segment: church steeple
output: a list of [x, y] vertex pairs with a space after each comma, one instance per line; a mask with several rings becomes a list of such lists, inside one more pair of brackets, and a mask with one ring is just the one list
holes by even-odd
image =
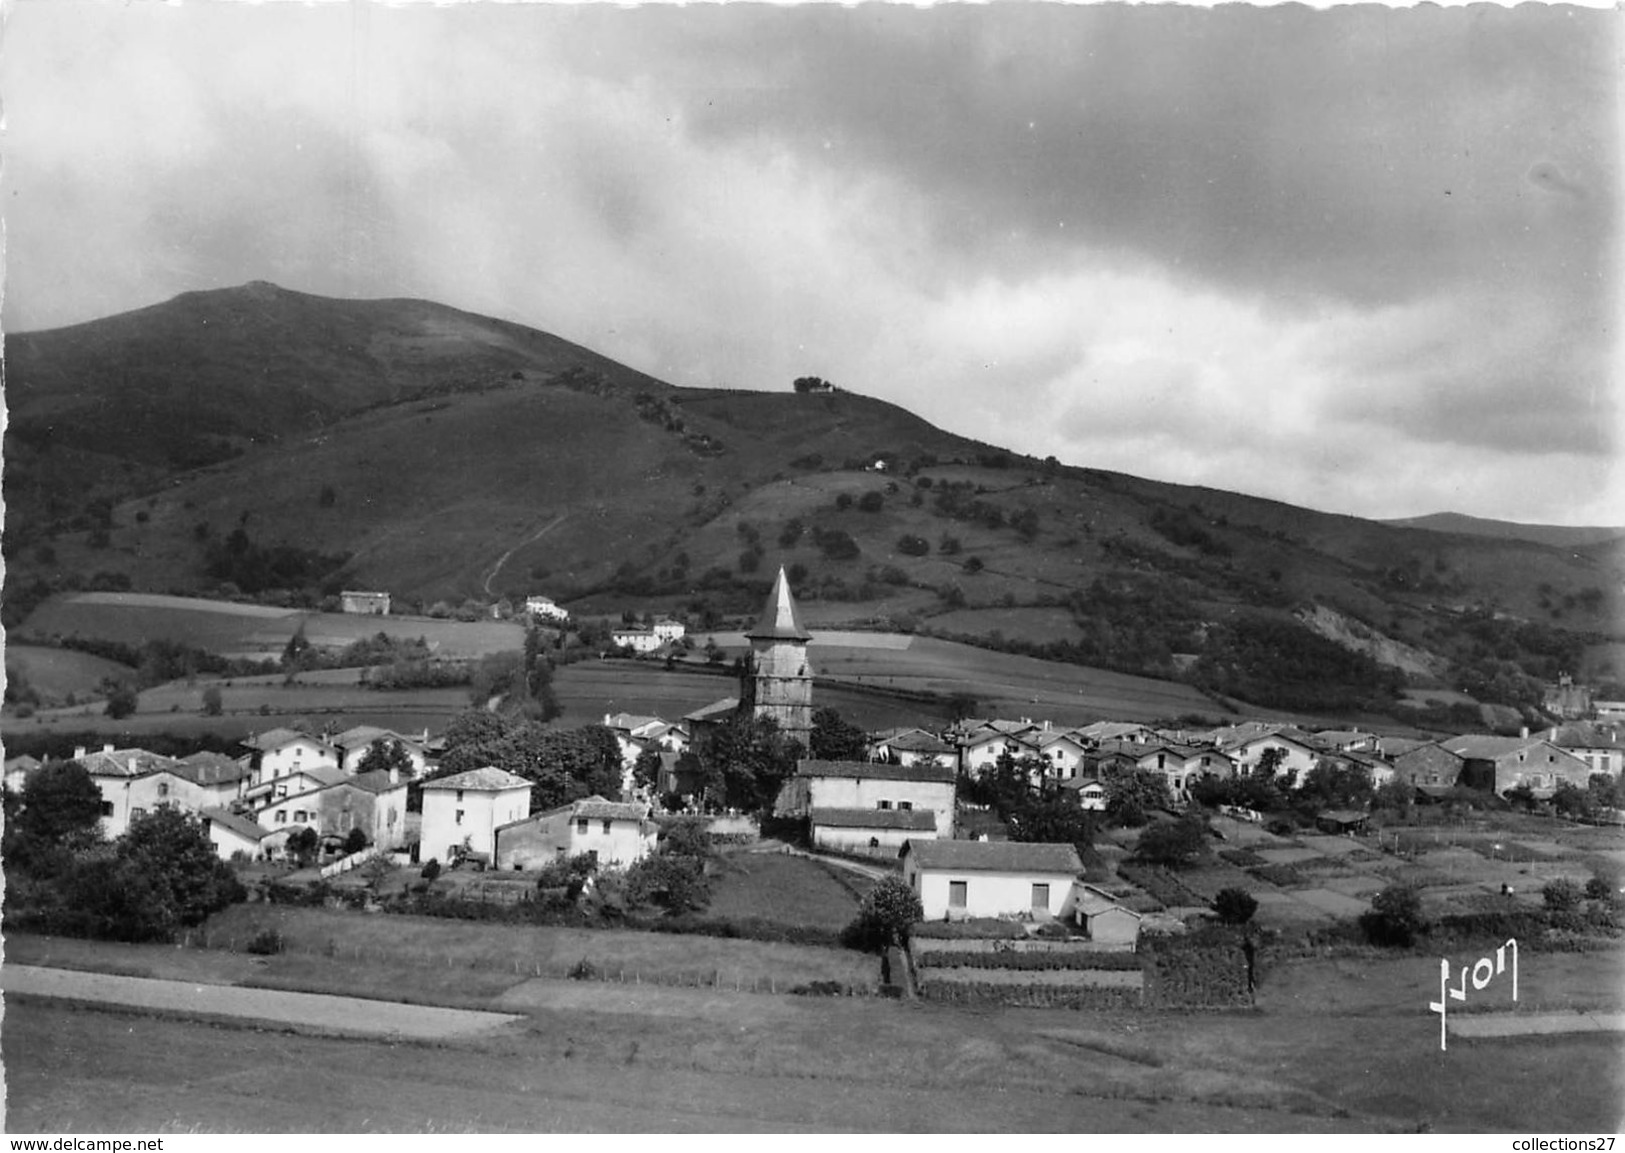
[[785, 734], [806, 744], [810, 736], [812, 705], [812, 672], [807, 656], [807, 648], [811, 635], [802, 624], [782, 565], [764, 610], [755, 627], [745, 634], [752, 647], [752, 663], [746, 697], [753, 716], [773, 718]]

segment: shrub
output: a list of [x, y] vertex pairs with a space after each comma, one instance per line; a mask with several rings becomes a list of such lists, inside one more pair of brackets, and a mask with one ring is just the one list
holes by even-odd
[[1360, 915], [1359, 924], [1371, 944], [1386, 947], [1409, 947], [1427, 926], [1422, 914], [1420, 896], [1416, 890], [1403, 885], [1390, 885], [1381, 891], [1373, 900], [1371, 909]]
[[656, 905], [675, 915], [700, 909], [709, 904], [709, 890], [702, 859], [663, 853], [640, 860], [626, 873], [626, 897], [633, 905]]
[[1572, 912], [1579, 908], [1584, 893], [1580, 885], [1568, 878], [1558, 878], [1546, 884], [1541, 891], [1546, 908], [1555, 912]]
[[1618, 889], [1618, 881], [1615, 877], [1599, 872], [1591, 877], [1584, 886], [1584, 895], [1588, 898], [1594, 900], [1611, 900], [1614, 896]]
[[281, 954], [285, 949], [285, 942], [281, 933], [272, 927], [259, 931], [245, 946], [247, 953], [258, 955], [272, 955]]
[[208, 686], [202, 694], [202, 710], [205, 715], [212, 716], [220, 716], [223, 710], [223, 700], [221, 691], [218, 686]]
[[898, 539], [898, 550], [910, 556], [926, 556], [930, 551], [931, 545], [925, 538], [912, 534], [905, 534]]
[[570, 968], [567, 973], [568, 978], [574, 980], [596, 980], [599, 976], [599, 970], [585, 958], [583, 958]]
[[420, 874], [424, 880], [432, 883], [441, 873], [442, 867], [438, 859], [431, 858], [423, 867]]
[[1228, 924], [1241, 925], [1249, 921], [1257, 911], [1258, 901], [1247, 890], [1237, 887], [1227, 887], [1216, 895], [1212, 907], [1222, 921]]
[[843, 934], [843, 940], [849, 947], [878, 952], [888, 947], [906, 944], [911, 926], [923, 919], [923, 909], [919, 898], [908, 883], [895, 876], [885, 876], [862, 899], [858, 915]]
[[878, 491], [867, 491], [858, 499], [857, 506], [862, 511], [872, 513], [878, 512], [882, 509], [884, 502], [883, 495]]

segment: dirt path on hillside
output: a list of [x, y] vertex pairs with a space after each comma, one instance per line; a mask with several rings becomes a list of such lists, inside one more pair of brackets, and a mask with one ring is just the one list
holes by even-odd
[[484, 577], [482, 587], [487, 596], [493, 595], [492, 582], [515, 551], [539, 539], [568, 519], [568, 513], [562, 513], [530, 536], [520, 541], [501, 555]]
[[412, 1005], [351, 997], [203, 984], [9, 964], [0, 969], [0, 986], [7, 993], [183, 1013], [191, 1017], [223, 1017], [295, 1028], [303, 1032], [385, 1039], [439, 1040], [480, 1035], [524, 1018], [507, 1014]]

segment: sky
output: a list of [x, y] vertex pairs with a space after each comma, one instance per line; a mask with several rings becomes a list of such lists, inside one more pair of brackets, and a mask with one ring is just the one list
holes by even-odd
[[1619, 389], [1620, 16], [1615, 11], [1553, 6], [1435, 8], [996, 4], [979, 6], [376, 4], [12, 0], [0, 44], [6, 285], [0, 319], [8, 332], [67, 325], [159, 302], [182, 292], [262, 280], [324, 296], [424, 298], [548, 330], [679, 385], [785, 390], [803, 374], [897, 403], [949, 430], [1037, 456], [1377, 518], [1445, 511], [1555, 524], [1625, 524]]

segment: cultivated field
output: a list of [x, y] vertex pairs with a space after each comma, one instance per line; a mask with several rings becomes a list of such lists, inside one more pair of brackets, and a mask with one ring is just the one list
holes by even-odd
[[18, 671], [46, 704], [61, 704], [71, 696], [78, 700], [96, 694], [103, 678], [124, 679], [133, 672], [128, 666], [90, 654], [55, 648], [22, 644], [6, 644], [5, 649], [5, 664]]
[[381, 632], [402, 640], [425, 639], [438, 656], [453, 658], [475, 657], [523, 647], [524, 629], [511, 621], [462, 622], [422, 617], [336, 614], [152, 594], [98, 592], [63, 595], [47, 601], [30, 616], [18, 632], [32, 637], [71, 636], [109, 640], [137, 646], [149, 640], [163, 639], [222, 654], [252, 658], [279, 657], [288, 640], [302, 627], [312, 645], [336, 648]]

